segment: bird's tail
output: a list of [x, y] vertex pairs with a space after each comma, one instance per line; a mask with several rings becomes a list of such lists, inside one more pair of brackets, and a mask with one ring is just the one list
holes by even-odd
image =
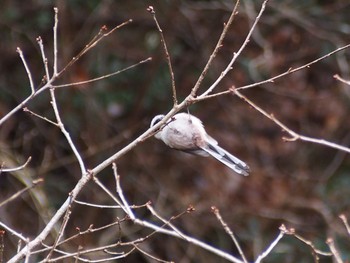
[[249, 175], [250, 169], [248, 165], [247, 164], [231, 154], [216, 144], [214, 144], [208, 143], [207, 147], [203, 147], [202, 149], [213, 157], [227, 166], [237, 173], [242, 175], [247, 176]]

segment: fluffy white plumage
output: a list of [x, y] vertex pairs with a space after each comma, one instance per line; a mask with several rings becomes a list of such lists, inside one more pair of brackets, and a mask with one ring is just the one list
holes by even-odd
[[[249, 166], [245, 163], [222, 148], [218, 145], [217, 141], [207, 134], [201, 121], [201, 120], [194, 116], [187, 113], [178, 113], [168, 120], [166, 124], [162, 126], [159, 132], [155, 134], [155, 138], [162, 140], [167, 145], [172, 148], [203, 156], [211, 156], [223, 163], [237, 173], [245, 176], [249, 175]], [[151, 127], [163, 119], [165, 115], [156, 115], [151, 122]]]

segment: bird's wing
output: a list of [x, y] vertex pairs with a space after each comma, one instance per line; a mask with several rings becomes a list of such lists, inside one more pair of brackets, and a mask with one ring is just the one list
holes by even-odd
[[250, 170], [248, 165], [247, 164], [231, 154], [216, 144], [211, 144], [213, 143], [208, 142], [207, 146], [201, 147], [202, 151], [203, 150], [230, 168], [237, 173], [246, 176], [248, 176]]

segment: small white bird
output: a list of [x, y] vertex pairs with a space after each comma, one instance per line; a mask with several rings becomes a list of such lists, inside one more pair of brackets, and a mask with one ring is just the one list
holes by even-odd
[[[217, 141], [207, 134], [200, 119], [188, 113], [178, 113], [166, 122], [155, 135], [156, 138], [161, 140], [171, 148], [202, 156], [212, 156], [230, 168], [237, 173], [245, 176], [249, 175], [250, 170], [248, 165], [219, 146]], [[152, 119], [151, 126], [152, 127], [157, 123], [163, 119], [165, 115], [157, 115]]]

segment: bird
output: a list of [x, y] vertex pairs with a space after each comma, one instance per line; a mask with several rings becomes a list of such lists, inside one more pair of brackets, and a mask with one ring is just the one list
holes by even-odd
[[[165, 144], [171, 148], [193, 154], [207, 157], [211, 156], [224, 164], [238, 174], [245, 176], [249, 176], [250, 169], [247, 164], [224, 149], [219, 146], [217, 141], [206, 132], [201, 120], [198, 118], [188, 113], [182, 112], [176, 114], [163, 125], [160, 128], [154, 136], [158, 139], [163, 141]], [[152, 127], [161, 121], [166, 115], [157, 115], [152, 120], [150, 126]]]

